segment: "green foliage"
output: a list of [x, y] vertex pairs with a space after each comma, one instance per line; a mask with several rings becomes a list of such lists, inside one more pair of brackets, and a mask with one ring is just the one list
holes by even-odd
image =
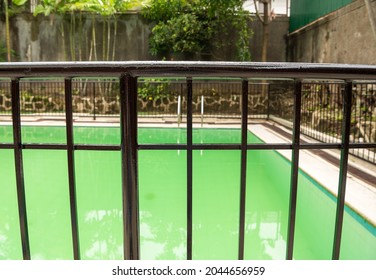
[[[40, 0], [34, 14], [43, 14], [47, 16], [51, 14], [64, 14], [69, 13], [71, 17], [71, 28], [69, 35], [74, 34], [75, 26], [75, 13], [84, 12], [101, 15], [105, 20], [102, 37], [103, 53], [102, 60], [109, 60], [111, 46], [115, 46], [115, 40], [117, 27], [116, 22], [118, 14], [136, 7], [144, 7], [143, 12], [144, 17], [156, 23], [152, 31], [152, 36], [150, 40], [150, 53], [156, 56], [162, 56], [170, 54], [180, 54], [198, 57], [203, 54], [213, 54], [212, 50], [219, 52], [225, 47], [234, 45], [238, 53], [236, 59], [244, 61], [250, 60], [249, 41], [251, 34], [248, 23], [249, 17], [242, 7], [243, 0], [80, 0]], [[74, 50], [77, 38], [70, 38], [71, 45], [71, 59], [76, 60], [76, 54]], [[111, 18], [115, 20], [114, 34], [110, 34], [111, 29], [110, 22]], [[91, 47], [96, 48], [95, 34], [93, 30]], [[12, 2], [22, 5], [27, 0], [16, 0]], [[96, 20], [93, 16], [93, 27]], [[96, 60], [96, 51], [94, 51]]]
[[7, 49], [4, 43], [2, 42], [0, 42], [0, 62], [5, 62], [8, 60], [6, 59], [7, 53]]
[[66, 5], [65, 1], [57, 0], [43, 0], [38, 2], [40, 3], [35, 7], [34, 14], [34, 15], [43, 14], [46, 16], [50, 15], [51, 14], [55, 14], [60, 13], [64, 11], [65, 3]]
[[143, 11], [143, 14], [145, 18], [152, 20], [165, 22], [169, 20], [182, 11], [186, 11], [191, 8], [190, 7], [187, 0], [175, 0], [171, 1], [161, 0], [150, 0]]
[[150, 41], [150, 52], [154, 55], [163, 55], [167, 53], [196, 54], [206, 53], [213, 48], [220, 49], [233, 42], [224, 41], [222, 36], [227, 36], [235, 31], [237, 40], [236, 45], [238, 52], [237, 59], [242, 60], [250, 60], [249, 47], [249, 40], [251, 32], [248, 26], [248, 15], [242, 8], [243, 0], [183, 0], [150, 0], [149, 4], [143, 11], [144, 17], [156, 23], [155, 27], [152, 30], [152, 35]]
[[165, 98], [169, 97], [171, 94], [169, 90], [169, 83], [164, 80], [151, 78], [149, 79], [145, 79], [142, 81], [144, 82], [139, 85], [138, 92], [138, 96], [142, 98], [143, 99], [151, 101], [155, 100], [156, 101]]
[[23, 6], [26, 4], [27, 0], [7, 0], [0, 0], [2, 3], [3, 1], [4, 8], [6, 4], [9, 7], [7, 7], [8, 9], [4, 11], [5, 13], [8, 12], [8, 15], [11, 17], [15, 15], [16, 14], [20, 13], [25, 10], [26, 6]]
[[[80, 1], [74, 0], [40, 0], [35, 10], [34, 15], [40, 14], [42, 13], [47, 16], [47, 15], [56, 13], [79, 12], [77, 11], [95, 13], [99, 14], [103, 16], [109, 16], [113, 15], [117, 13], [123, 12], [138, 6], [142, 6], [144, 1], [138, 0], [84, 0]], [[26, 1], [24, 0], [17, 0], [20, 1]]]
[[[7, 48], [5, 44], [5, 43], [0, 41], [0, 62], [7, 62]], [[10, 53], [12, 57], [16, 57], [16, 55], [15, 51], [11, 49], [10, 52]]]
[[[135, 7], [141, 7], [146, 0], [63, 0], [41, 0], [35, 10], [34, 15], [43, 14], [47, 16], [51, 14], [69, 15], [70, 19], [70, 23], [68, 33], [69, 37], [67, 41], [69, 41], [70, 60], [83, 60], [83, 45], [86, 39], [77, 35], [77, 30], [81, 29], [83, 24], [82, 17], [83, 13], [91, 14], [92, 25], [92, 29], [90, 41], [90, 54], [88, 60], [98, 60], [97, 41], [97, 29], [95, 26], [100, 21], [102, 25], [102, 55], [101, 60], [114, 60], [115, 56], [118, 14], [123, 13]], [[66, 32], [62, 21], [60, 31], [64, 47], [65, 45]], [[69, 59], [64, 49], [64, 60]]]
[[204, 24], [193, 14], [185, 14], [169, 20], [168, 24], [157, 24], [153, 30], [154, 35], [150, 44], [150, 51], [153, 55], [157, 55], [161, 52], [167, 52], [171, 51], [175, 53], [194, 53], [201, 52], [205, 44], [206, 34]]

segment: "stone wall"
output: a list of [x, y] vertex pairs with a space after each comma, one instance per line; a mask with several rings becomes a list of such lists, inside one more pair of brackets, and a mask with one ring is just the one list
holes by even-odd
[[[202, 97], [204, 101], [204, 115], [209, 116], [241, 116], [241, 82], [218, 82], [195, 83], [193, 90], [193, 114], [201, 114]], [[186, 111], [186, 88], [185, 83], [179, 82], [172, 83], [164, 82], [155, 82], [151, 85], [146, 83], [139, 83], [138, 111], [140, 115], [149, 116], [175, 116], [177, 112], [179, 96], [181, 101], [181, 111], [184, 115]], [[116, 83], [84, 83], [74, 85], [72, 98], [73, 112], [77, 115], [118, 115], [120, 111], [120, 100]], [[28, 82], [22, 82], [20, 88], [20, 106], [22, 114], [45, 115], [64, 115], [65, 105], [63, 82], [50, 82], [43, 86], [38, 83], [29, 84]], [[260, 84], [250, 84], [250, 93], [248, 97], [249, 115], [261, 115], [265, 116], [268, 112], [268, 94]], [[11, 114], [11, 99], [9, 85], [0, 83], [0, 114]], [[280, 111], [281, 106], [273, 111]], [[277, 90], [283, 92], [285, 88]]]
[[[268, 44], [267, 57], [267, 61], [272, 62], [286, 62], [287, 48], [286, 42], [289, 26], [289, 17], [283, 15], [279, 15], [270, 22], [270, 32]], [[255, 18], [253, 18], [251, 22], [251, 28], [254, 32], [253, 36], [251, 40], [251, 61], [261, 61], [262, 41], [262, 25], [260, 21]]]

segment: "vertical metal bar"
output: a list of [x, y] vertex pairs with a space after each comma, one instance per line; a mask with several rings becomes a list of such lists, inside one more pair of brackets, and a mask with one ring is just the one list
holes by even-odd
[[[365, 84], [362, 84], [362, 88], [361, 93], [359, 99], [359, 106], [358, 111], [359, 113], [358, 118], [358, 122], [359, 128], [363, 128], [363, 131], [364, 133], [360, 133], [358, 132], [359, 141], [365, 142], [365, 129], [367, 127], [362, 125], [365, 123], [365, 116], [363, 116], [362, 103], [364, 102], [365, 104], [365, 99], [366, 91], [367, 89]], [[362, 149], [362, 154], [365, 154], [365, 149]], [[362, 136], [364, 137], [361, 137]], [[360, 139], [361, 138], [363, 139]]]
[[70, 203], [71, 223], [72, 236], [73, 248], [73, 255], [75, 260], [79, 260], [80, 258], [79, 233], [78, 226], [77, 199], [76, 194], [75, 171], [74, 151], [73, 124], [72, 94], [72, 78], [65, 78], [65, 98], [66, 120], [66, 132], [67, 150], [68, 168], [69, 190]]
[[269, 82], [268, 86], [267, 95], [267, 120], [269, 120], [270, 116], [270, 91], [271, 85]]
[[127, 93], [126, 88], [127, 80], [127, 76], [124, 75], [120, 77], [119, 85], [120, 97], [120, 104], [119, 102], [120, 110], [120, 123], [121, 135], [120, 133], [121, 141], [121, 161], [122, 183], [122, 203], [123, 217], [122, 215], [123, 223], [123, 255], [125, 260], [129, 260], [131, 255], [131, 241], [130, 224], [128, 216], [129, 211], [128, 208], [128, 201], [129, 197], [127, 188], [126, 175], [127, 162], [126, 159], [126, 128], [127, 124], [126, 111], [126, 95]]
[[[370, 121], [376, 118], [376, 116], [375, 103], [371, 103], [370, 114]], [[372, 98], [376, 97], [376, 90], [375, 85], [372, 85], [369, 89], [370, 100], [373, 100], [370, 98]], [[367, 160], [371, 162], [375, 162], [375, 154], [376, 153], [371, 153], [371, 149], [367, 149], [368, 153], [368, 155]], [[376, 135], [375, 138], [372, 138], [372, 133], [370, 133], [370, 142], [376, 142]], [[372, 127], [370, 123], [370, 125], [370, 130]], [[372, 154], [373, 154], [373, 159], [371, 158]], [[376, 151], [376, 149], [373, 150]]]
[[23, 260], [30, 260], [31, 257], [30, 252], [29, 235], [28, 231], [27, 212], [25, 190], [24, 181], [22, 148], [21, 127], [20, 104], [19, 79], [13, 79], [11, 82], [12, 110], [13, 128], [14, 154], [17, 191], [18, 208], [19, 216], [21, 239], [22, 244]]
[[[367, 142], [372, 142], [372, 132], [373, 128], [372, 124], [372, 120], [373, 106], [374, 102], [371, 102], [372, 99], [370, 99], [371, 92], [369, 90], [369, 84], [367, 84], [366, 87], [366, 94], [365, 103], [368, 104], [369, 104], [367, 109], [368, 119], [366, 122], [366, 128], [368, 123], [368, 140], [365, 141]], [[370, 150], [368, 148], [368, 158], [367, 158], [369, 161], [369, 154]]]
[[332, 259], [338, 260], [340, 255], [340, 248], [342, 233], [343, 218], [345, 202], [346, 184], [348, 164], [349, 144], [349, 140], [351, 117], [352, 91], [352, 81], [347, 81], [345, 85], [343, 108], [343, 116], [342, 129], [340, 167], [339, 182], [337, 200], [336, 218], [335, 227], [333, 248], [332, 255]]
[[294, 110], [293, 129], [293, 133], [292, 146], [293, 146], [291, 162], [291, 170], [290, 193], [288, 225], [286, 259], [290, 261], [293, 257], [294, 238], [295, 228], [297, 197], [298, 182], [299, 160], [300, 138], [301, 105], [301, 92], [302, 84], [301, 80], [296, 80], [294, 86]]
[[244, 251], [245, 229], [245, 219], [246, 197], [246, 184], [247, 162], [247, 145], [248, 123], [248, 80], [242, 80], [242, 109], [241, 113], [242, 117], [241, 126], [241, 157], [240, 192], [240, 207], [239, 228], [238, 259], [243, 261], [244, 257]]
[[140, 258], [139, 251], [139, 228], [138, 193], [138, 188], [137, 167], [138, 163], [137, 154], [137, 78], [126, 75], [120, 77], [120, 102], [121, 114], [120, 118], [121, 128], [121, 146], [122, 168], [122, 192], [123, 214], [123, 232], [124, 259], [129, 260], [137, 260]]
[[[316, 84], [314, 84], [315, 88], [315, 102], [316, 108], [319, 108], [319, 110], [317, 118], [320, 122], [321, 118], [321, 110], [319, 99], [319, 93], [317, 89], [318, 89], [318, 85]], [[312, 127], [314, 128], [314, 133], [315, 137], [313, 138], [321, 140], [323, 142], [325, 141], [324, 137], [321, 136], [317, 134], [317, 130], [316, 127]], [[318, 124], [319, 126], [319, 121]]]
[[[313, 90], [313, 97], [312, 95], [313, 102], [313, 106], [312, 111], [315, 108], [316, 111], [317, 106], [318, 108], [317, 101], [316, 86], [315, 84], [311, 84], [310, 87], [311, 95]], [[317, 140], [317, 137], [315, 132], [315, 128], [314, 123], [315, 123], [314, 119], [311, 123], [311, 127], [312, 131], [311, 134], [313, 138]], [[316, 117], [314, 116], [316, 115], [312, 114], [312, 118]], [[312, 91], [312, 87], [313, 85], [313, 89]]]
[[[303, 114], [305, 115], [301, 115], [301, 124], [302, 122], [305, 126], [301, 128], [301, 132], [302, 134], [306, 134], [307, 133], [306, 126], [307, 122], [308, 124], [308, 118], [307, 114]], [[302, 106], [302, 112], [308, 112], [307, 107], [307, 101], [303, 99], [307, 97], [305, 96], [303, 96], [303, 89], [302, 92], [301, 100]]]
[[[340, 86], [336, 85], [336, 91], [335, 89], [336, 95], [335, 100], [336, 100], [335, 104], [336, 116], [336, 120], [338, 120], [340, 119], [339, 101], [340, 91], [341, 86], [340, 88]], [[338, 132], [340, 128], [339, 122], [337, 121], [336, 122], [336, 136], [338, 136]]]
[[192, 196], [193, 191], [192, 184], [193, 186], [192, 175], [192, 149], [193, 135], [192, 104], [193, 86], [191, 78], [187, 78], [187, 138], [187, 260], [192, 260], [192, 232], [193, 226], [192, 211], [193, 207]]
[[96, 120], [96, 86], [94, 82], [93, 83], [93, 120]]

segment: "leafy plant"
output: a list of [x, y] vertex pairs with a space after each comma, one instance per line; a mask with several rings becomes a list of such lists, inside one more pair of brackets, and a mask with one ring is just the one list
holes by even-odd
[[[9, 8], [9, 2], [8, 0], [0, 0], [1, 1], [3, 1], [4, 6], [5, 18], [5, 31], [6, 55], [6, 59], [9, 63], [12, 59], [12, 53], [10, 35], [10, 28], [9, 19], [12, 15], [21, 10], [23, 5], [25, 4], [27, 0], [13, 0], [12, 3], [13, 4], [11, 8]], [[0, 57], [1, 59], [1, 55], [0, 53]]]
[[[8, 51], [7, 47], [6, 47], [4, 42], [0, 42], [0, 62], [6, 62], [8, 61], [7, 56]], [[12, 58], [16, 58], [18, 57], [15, 51], [16, 50], [10, 49], [10, 55]]]
[[[92, 25], [92, 29], [90, 41], [90, 48], [88, 60], [115, 60], [115, 53], [117, 45], [118, 15], [135, 7], [142, 6], [144, 1], [140, 0], [83, 0], [79, 1], [75, 0], [68, 0], [64, 1], [58, 0], [41, 0], [35, 10], [34, 15], [43, 14], [47, 16], [51, 14], [59, 14], [62, 16], [69, 15], [70, 19], [69, 31], [70, 55], [70, 60], [83, 60], [83, 42], [88, 39], [84, 36], [77, 35], [77, 30], [82, 30], [83, 27], [82, 14], [87, 13], [91, 14]], [[97, 32], [97, 24], [98, 18], [102, 20], [102, 52], [101, 57], [98, 51]], [[60, 27], [63, 44], [65, 47], [65, 33], [62, 21]], [[64, 60], [68, 59], [66, 53], [64, 53]], [[95, 16], [100, 14], [100, 17]]]
[[21, 92], [22, 99], [25, 101], [31, 101], [34, 97], [34, 95], [32, 91], [30, 90], [25, 90]]
[[169, 90], [169, 83], [163, 80], [159, 79], [155, 79], [151, 78], [153, 79], [145, 79], [144, 82], [139, 85], [138, 92], [138, 96], [145, 100], [154, 101], [161, 100], [161, 99], [169, 97], [171, 94]]
[[151, 40], [150, 51], [153, 55], [157, 55], [161, 51], [165, 52], [167, 51], [171, 51], [175, 53], [194, 53], [201, 52], [204, 48], [206, 35], [204, 29], [203, 23], [199, 21], [196, 15], [192, 14], [185, 14], [181, 16], [170, 20], [169, 19], [168, 24], [161, 24], [156, 26], [153, 30], [155, 37]]
[[7, 61], [7, 49], [4, 43], [5, 42], [0, 42], [0, 62], [4, 62]]
[[174, 53], [192, 55], [197, 55], [208, 53], [213, 48], [218, 50], [234, 42], [224, 40], [224, 36], [228, 36], [232, 32], [235, 36], [237, 41], [236, 46], [238, 52], [237, 57], [238, 60], [250, 60], [249, 45], [249, 39], [252, 33], [248, 25], [248, 15], [242, 8], [243, 0], [219, 0], [215, 1], [209, 0], [150, 0], [149, 4], [143, 11], [144, 17], [156, 23], [152, 31], [152, 35], [150, 39], [150, 51], [152, 55], [164, 55]]

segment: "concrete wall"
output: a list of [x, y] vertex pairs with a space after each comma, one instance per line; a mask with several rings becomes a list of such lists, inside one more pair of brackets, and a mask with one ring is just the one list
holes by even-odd
[[[36, 17], [30, 14], [21, 14], [11, 18], [11, 31], [12, 47], [16, 52], [18, 61], [53, 61], [76, 60], [95, 60], [92, 48], [92, 33], [93, 21], [90, 15], [83, 16], [81, 21], [79, 16], [75, 16], [75, 28], [71, 28], [71, 19], [69, 15], [64, 17], [58, 16], [45, 17], [41, 15]], [[144, 20], [137, 14], [128, 14], [120, 16], [117, 30], [115, 60], [123, 61], [132, 60], [150, 60], [157, 59], [149, 54], [148, 45], [152, 25]], [[270, 33], [270, 41], [268, 55], [270, 61], [286, 61], [286, 49], [285, 38], [288, 32], [289, 24], [286, 15], [276, 18], [271, 24]], [[250, 39], [250, 48], [252, 61], [260, 61], [261, 54], [262, 27], [258, 19], [254, 18], [249, 22], [255, 34]], [[103, 44], [103, 18], [97, 17], [95, 21], [96, 35], [97, 60], [104, 60], [102, 56]], [[235, 54], [235, 46], [233, 44], [225, 49], [221, 49], [217, 55], [209, 56], [202, 56], [199, 60], [232, 60]], [[5, 23], [0, 21], [0, 39], [5, 38]], [[114, 36], [114, 26], [112, 22], [111, 27], [110, 49], [112, 52]], [[74, 49], [75, 56], [72, 55], [72, 45]], [[230, 37], [224, 40], [234, 41]], [[73, 31], [74, 37], [69, 35]], [[112, 56], [110, 53], [110, 61]]]
[[[75, 16], [75, 24], [73, 29], [70, 16], [54, 16], [46, 17], [41, 15], [36, 17], [28, 13], [24, 13], [11, 18], [11, 33], [12, 47], [16, 52], [18, 61], [53, 61], [76, 60], [95, 60], [92, 44], [93, 32], [92, 33], [93, 22], [92, 17], [88, 15], [82, 17], [81, 22], [79, 16]], [[151, 58], [148, 52], [148, 40], [151, 28], [137, 14], [127, 14], [121, 16], [118, 20], [115, 45], [115, 60], [146, 60]], [[103, 18], [97, 17], [95, 21], [95, 38], [97, 53], [97, 60], [104, 60], [102, 54], [103, 52]], [[112, 21], [110, 25], [110, 48], [109, 56], [112, 57], [112, 51], [114, 43], [114, 25]], [[0, 21], [0, 34], [1, 38], [5, 38], [5, 24]], [[105, 33], [104, 39], [107, 43], [107, 33]], [[69, 36], [72, 31], [73, 36]], [[107, 32], [107, 25], [105, 27]]]
[[[376, 64], [376, 37], [372, 30], [369, 16], [363, 0], [358, 0], [341, 9], [334, 12], [288, 35], [288, 51], [287, 60], [294, 62], [340, 63], [369, 64]], [[371, 6], [373, 10], [373, 18], [376, 14], [376, 0], [371, 0]]]
[[[285, 15], [280, 15], [275, 18], [270, 24], [270, 32], [268, 45], [267, 58], [268, 62], [286, 62], [286, 52], [287, 54], [286, 42], [289, 26], [289, 18]], [[253, 36], [251, 40], [251, 55], [252, 61], [261, 61], [262, 39], [262, 26], [261, 22], [254, 17], [251, 23], [251, 28], [254, 32]]]

